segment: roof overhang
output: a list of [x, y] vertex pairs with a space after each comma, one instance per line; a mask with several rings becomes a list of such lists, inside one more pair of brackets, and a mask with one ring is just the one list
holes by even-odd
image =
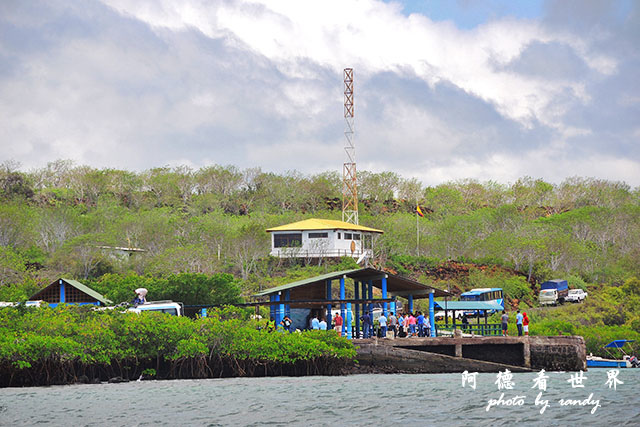
[[348, 230], [383, 234], [382, 230], [336, 220], [332, 220], [311, 218], [309, 219], [267, 229], [266, 232], [276, 232], [320, 230]]
[[[327, 281], [339, 280], [340, 278], [351, 279], [357, 282], [371, 283], [374, 288], [382, 289], [382, 279], [386, 277], [387, 283], [387, 292], [389, 297], [397, 296], [406, 297], [411, 295], [415, 298], [427, 298], [432, 292], [435, 297], [448, 297], [453, 296], [449, 292], [423, 284], [419, 282], [372, 268], [357, 269], [341, 271], [325, 274], [268, 289], [254, 295], [255, 297], [259, 297], [277, 294], [288, 291], [301, 293], [306, 289], [308, 294], [314, 294], [323, 298], [326, 297], [326, 285]], [[295, 300], [292, 295], [291, 301]]]
[[435, 308], [442, 310], [490, 310], [501, 311], [505, 308], [500, 304], [496, 302], [482, 301], [435, 301]]

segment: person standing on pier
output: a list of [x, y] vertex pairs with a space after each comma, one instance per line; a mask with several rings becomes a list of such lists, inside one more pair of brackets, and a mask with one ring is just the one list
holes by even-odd
[[509, 317], [507, 313], [503, 310], [501, 318], [502, 324], [502, 330], [503, 336], [508, 336], [508, 321]]
[[363, 338], [371, 338], [371, 331], [372, 327], [371, 322], [371, 318], [367, 312], [364, 312], [364, 313], [361, 317], [363, 329]]
[[314, 314], [312, 319], [311, 322], [311, 328], [314, 330], [319, 330], [320, 326], [320, 323], [317, 317], [318, 316]]
[[423, 336], [430, 337], [431, 337], [431, 328], [432, 328], [429, 317], [424, 316], [424, 325], [425, 335]]
[[322, 330], [326, 331], [327, 329], [327, 323], [324, 318], [325, 317], [322, 317], [319, 322], [319, 329]]
[[397, 336], [397, 330], [398, 320], [394, 314], [394, 312], [391, 312], [389, 317], [388, 318], [388, 322], [390, 330], [392, 330], [394, 335], [394, 340]]
[[410, 334], [410, 336], [416, 336], [416, 327], [417, 321], [415, 317], [411, 311], [408, 316], [408, 322]]
[[520, 312], [520, 310], [517, 311], [516, 320], [516, 324], [518, 332], [518, 336], [522, 336], [523, 334], [523, 316]]
[[385, 313], [381, 313], [380, 317], [378, 319], [379, 324], [381, 332], [381, 338], [386, 338], [387, 332], [387, 319], [384, 314]]
[[523, 330], [525, 335], [528, 336], [529, 334], [529, 320], [528, 316], [526, 312], [524, 312], [523, 315]]
[[337, 312], [333, 320], [333, 322], [335, 326], [335, 330], [338, 334], [340, 337], [342, 333], [343, 319], [340, 314], [340, 312]]
[[422, 312], [417, 312], [418, 315], [416, 319], [417, 324], [418, 334], [419, 337], [424, 337], [425, 335], [424, 334], [425, 318]]

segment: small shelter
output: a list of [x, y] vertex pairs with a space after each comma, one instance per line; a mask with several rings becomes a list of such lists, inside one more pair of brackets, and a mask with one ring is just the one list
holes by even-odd
[[286, 258], [307, 258], [340, 257], [347, 256], [357, 258], [373, 256], [373, 236], [377, 234], [383, 234], [382, 230], [336, 220], [318, 219], [313, 218], [272, 228], [265, 230], [272, 234], [270, 254], [275, 257]]
[[[372, 268], [363, 268], [329, 273], [272, 288], [253, 295], [258, 298], [269, 296], [269, 302], [264, 303], [271, 306], [271, 316], [278, 325], [285, 315], [291, 317], [296, 328], [304, 329], [308, 326], [307, 319], [314, 314], [325, 317], [330, 325], [332, 317], [332, 307], [339, 307], [342, 317], [345, 321], [343, 327], [343, 334], [351, 339], [353, 332], [345, 326], [350, 323], [350, 317], [360, 318], [361, 314], [367, 313], [373, 317], [374, 304], [380, 306], [386, 317], [389, 311], [396, 313], [396, 301], [399, 296], [408, 301], [408, 311], [413, 311], [414, 299], [429, 298], [429, 316], [431, 324], [434, 324], [434, 297], [451, 297], [450, 293], [413, 280]], [[353, 298], [346, 299], [347, 278], [353, 282]], [[338, 298], [333, 298], [332, 285], [334, 280], [339, 282]], [[359, 322], [355, 321], [355, 337], [359, 336]], [[380, 289], [379, 296], [374, 296], [374, 288]], [[352, 312], [352, 305], [355, 309], [355, 313]], [[432, 327], [432, 335], [436, 332]]]
[[91, 305], [104, 306], [113, 304], [112, 302], [99, 293], [79, 282], [75, 280], [60, 278], [29, 298], [30, 301], [44, 301], [48, 303], [50, 307], [54, 307], [61, 303], [81, 305]]
[[[499, 303], [492, 301], [443, 301], [434, 301], [435, 310], [444, 310], [445, 327], [441, 330], [453, 330], [457, 328], [456, 321], [460, 312], [467, 315], [477, 317], [477, 325], [467, 324], [464, 328], [468, 332], [476, 333], [480, 335], [499, 335], [501, 332], [501, 324], [488, 324], [488, 314], [503, 311], [504, 307]], [[449, 312], [453, 312], [452, 319], [452, 325], [450, 329], [448, 323], [449, 317]], [[484, 318], [484, 324], [479, 323], [481, 318]]]

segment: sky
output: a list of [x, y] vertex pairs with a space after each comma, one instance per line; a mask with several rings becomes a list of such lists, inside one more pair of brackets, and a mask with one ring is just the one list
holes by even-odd
[[306, 175], [340, 170], [346, 160], [343, 68], [354, 68], [355, 138], [357, 169], [375, 172], [391, 171], [431, 186], [463, 179], [512, 183], [525, 176], [557, 183], [574, 176], [624, 182], [640, 187], [640, 1], [540, 0], [425, 0], [421, 1], [339, 0], [50, 0], [0, 1], [0, 162], [17, 161], [25, 171], [41, 168], [58, 159], [72, 159], [76, 165], [142, 171], [153, 167], [186, 165], [195, 169], [214, 164], [282, 173], [295, 170]]

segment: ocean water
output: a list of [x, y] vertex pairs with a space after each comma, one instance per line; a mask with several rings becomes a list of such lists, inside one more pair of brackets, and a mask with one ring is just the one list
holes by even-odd
[[[538, 373], [518, 373], [502, 382], [513, 388], [499, 390], [498, 374], [476, 374], [474, 391], [469, 382], [462, 386], [462, 374], [398, 375], [358, 375], [339, 377], [286, 377], [132, 382], [128, 383], [0, 389], [0, 425], [111, 426], [162, 425], [181, 426], [258, 426], [267, 425], [318, 426], [339, 425], [368, 426], [465, 426], [537, 425], [584, 426], [640, 426], [640, 369], [621, 369], [614, 387], [606, 369], [593, 369], [585, 373], [582, 381], [575, 381], [576, 372], [547, 372], [546, 386], [536, 406]], [[541, 414], [544, 405], [541, 399], [547, 400], [548, 405]]]

